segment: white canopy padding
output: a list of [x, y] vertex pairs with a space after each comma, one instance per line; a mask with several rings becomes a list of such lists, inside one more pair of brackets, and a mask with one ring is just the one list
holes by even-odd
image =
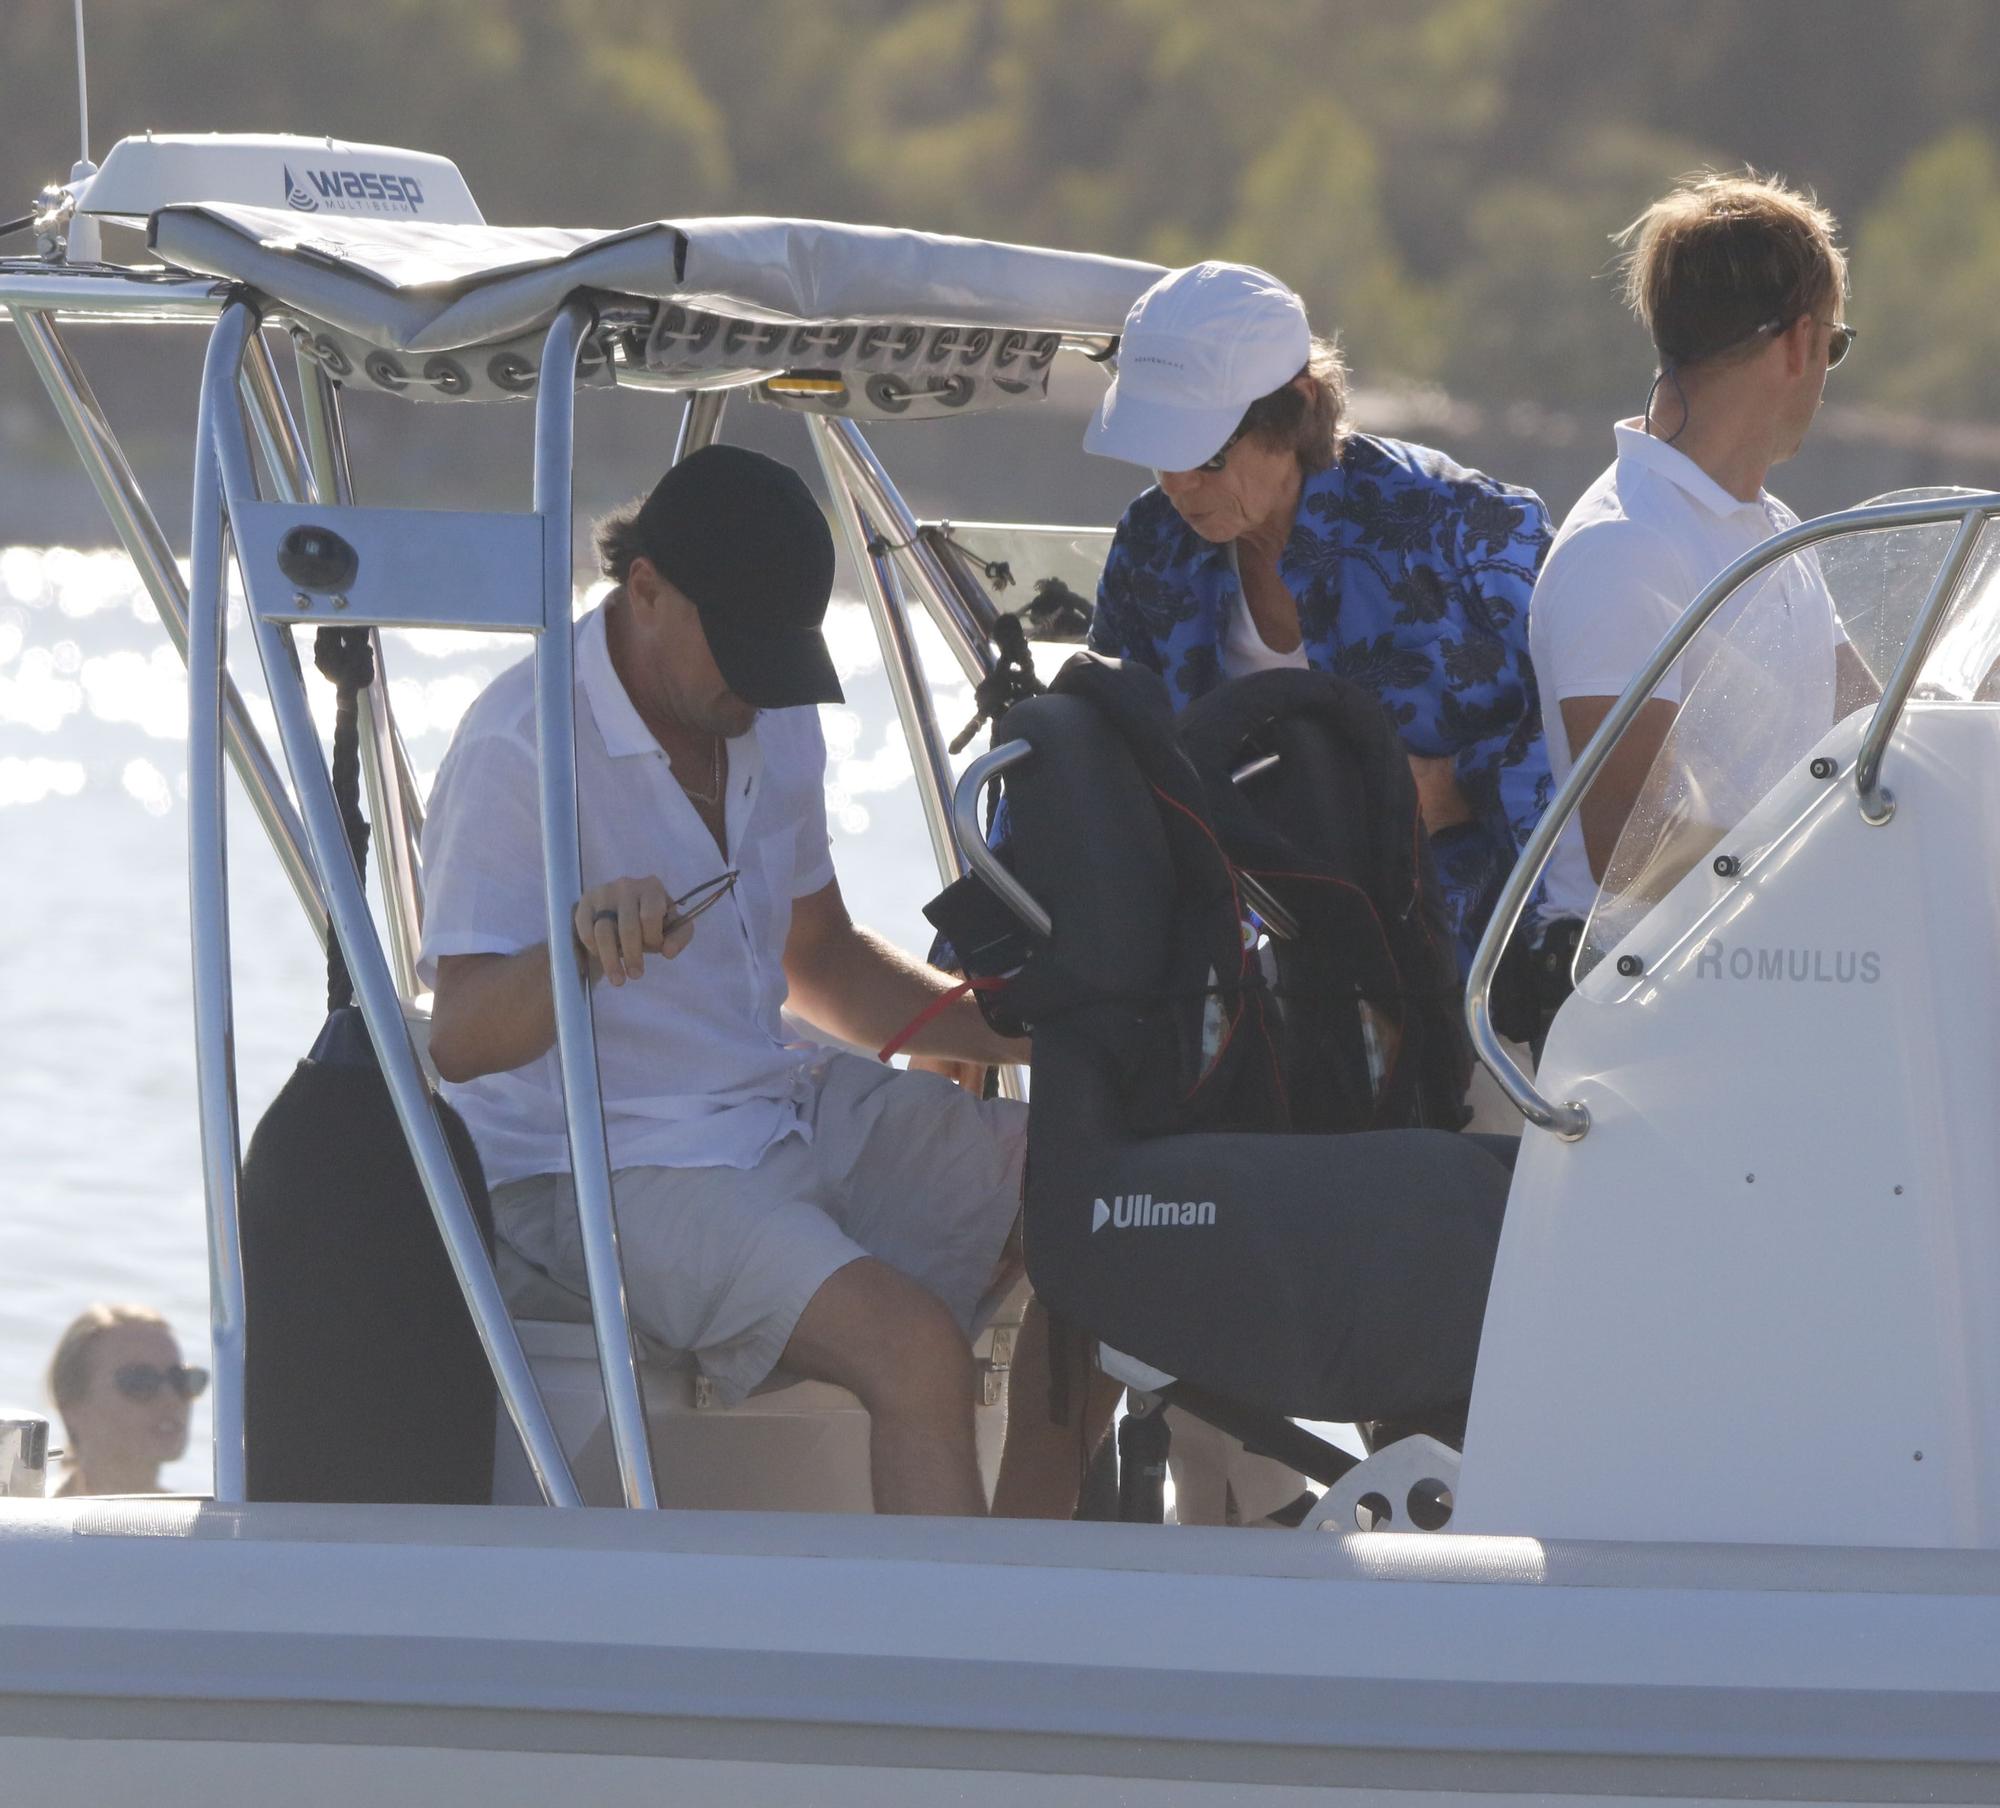
[[151, 245], [172, 266], [245, 283], [281, 303], [387, 350], [416, 353], [451, 351], [505, 340], [546, 323], [566, 296], [581, 289], [785, 324], [899, 322], [1103, 334], [1119, 332], [1132, 301], [1165, 272], [1157, 266], [1120, 259], [895, 229], [753, 216], [660, 222], [619, 230], [444, 225], [409, 219], [309, 216], [264, 207], [206, 204], [166, 207], [151, 220]]

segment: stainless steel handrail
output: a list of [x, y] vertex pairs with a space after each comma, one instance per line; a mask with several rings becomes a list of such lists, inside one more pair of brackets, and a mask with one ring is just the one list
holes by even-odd
[[[965, 869], [954, 841], [949, 802], [953, 785], [949, 748], [936, 717], [928, 685], [924, 681], [894, 552], [874, 550], [881, 537], [861, 491], [892, 506], [898, 519], [915, 532], [910, 512], [857, 430], [842, 435], [836, 429], [854, 424], [808, 415], [808, 432], [832, 498], [849, 554], [861, 579], [905, 741], [911, 754], [914, 779], [941, 883], [952, 883]], [[961, 665], [977, 678], [983, 676], [993, 656], [983, 633], [974, 644], [962, 605], [955, 608], [942, 591], [933, 599], [930, 592], [952, 580], [932, 551], [911, 540], [910, 580], [949, 644], [954, 644]], [[998, 1070], [1002, 1095], [1019, 1101], [1028, 1095], [1023, 1068], [1009, 1063]], [[855, 448], [868, 455], [864, 465]]]
[[1855, 764], [1855, 783], [1863, 818], [1877, 827], [1887, 823], [1894, 814], [1894, 796], [1880, 784], [1881, 765], [1888, 743], [1917, 679], [1931, 653], [1977, 543], [1991, 516], [1983, 512], [1966, 514], [1899, 655], [1864, 734]]
[[1052, 934], [1052, 917], [999, 861], [987, 845], [978, 812], [979, 794], [989, 780], [1032, 757], [1036, 749], [1028, 741], [1005, 742], [971, 762], [960, 777], [953, 795], [951, 822], [957, 846], [968, 868], [981, 879], [1021, 922], [1044, 940]]
[[808, 434], [834, 502], [836, 516], [852, 563], [861, 580], [902, 732], [912, 757], [917, 791], [941, 882], [950, 883], [964, 870], [953, 844], [947, 801], [953, 781], [948, 751], [921, 671], [901, 587], [886, 555], [870, 550], [875, 540], [874, 525], [858, 497], [850, 468], [840, 454], [828, 421], [820, 416], [807, 415]]
[[851, 479], [853, 494], [882, 530], [894, 558], [911, 573], [916, 593], [969, 681], [978, 685], [990, 672], [994, 658], [990, 642], [990, 605], [964, 594], [955, 575], [919, 533], [919, 525], [856, 423], [848, 419], [815, 415], [807, 417], [823, 461], [831, 454]]
[[266, 338], [261, 331], [252, 336], [239, 377], [240, 393], [266, 469], [271, 474], [281, 500], [304, 502], [312, 499], [312, 479], [307, 467], [302, 438], [278, 377]]
[[573, 452], [575, 372], [592, 314], [582, 299], [567, 300], [546, 333], [535, 402], [534, 507], [543, 524], [544, 624], [536, 639], [535, 678], [539, 787], [549, 964], [576, 1205], [608, 1417], [625, 1500], [635, 1508], [659, 1504], [619, 1253], [588, 977], [574, 958], [573, 911], [583, 891], [576, 778], [573, 634]]
[[213, 278], [116, 271], [86, 273], [68, 269], [24, 268], [18, 264], [0, 268], [0, 319], [30, 311], [52, 313], [64, 320], [79, 321], [151, 317], [164, 323], [212, 326], [230, 298], [228, 285]]
[[[546, 1499], [554, 1506], [583, 1504], [513, 1325], [409, 1036], [396, 984], [375, 929], [362, 881], [351, 854], [288, 629], [266, 618], [256, 605], [254, 576], [245, 574], [251, 605], [246, 612], [262, 659], [268, 690], [314, 860], [324, 879], [330, 915], [394, 1110], [501, 1396]], [[220, 324], [204, 381], [198, 468], [219, 474], [224, 507], [232, 511], [259, 500], [243, 416], [234, 404], [235, 374], [224, 362], [229, 348]], [[202, 1020], [201, 996], [227, 974], [227, 917], [223, 917], [221, 950], [196, 968], [198, 1025]], [[211, 585], [219, 610], [220, 570]], [[206, 605], [210, 592], [197, 586], [198, 599]]]
[[223, 743], [226, 631], [225, 500], [219, 446], [225, 425], [240, 426], [235, 392], [244, 351], [258, 324], [253, 308], [239, 300], [222, 312], [208, 344], [198, 407], [186, 654], [188, 665], [189, 888], [197, 1092], [208, 1233], [215, 1499], [232, 1504], [247, 1499], [245, 1380], [245, 1299], [239, 1216], [240, 1134], [235, 1085]]
[[[14, 324], [71, 438], [72, 444], [174, 647], [184, 661], [188, 658], [190, 598], [172, 551], [87, 380], [48, 316], [22, 307], [14, 313]], [[319, 881], [305, 846], [303, 829], [278, 770], [233, 683], [223, 676], [223, 730], [227, 755], [317, 939], [325, 944], [327, 916]]]
[[676, 465], [692, 453], [713, 443], [725, 412], [730, 391], [722, 389], [698, 389], [688, 393], [676, 435], [671, 462]]
[[[354, 494], [344, 431], [340, 389], [317, 358], [308, 354], [306, 336], [294, 332], [295, 366], [300, 384], [309, 469], [313, 471], [320, 494], [344, 504], [352, 502]], [[425, 804], [415, 768], [392, 712], [386, 705], [379, 713], [369, 708], [361, 718], [363, 755], [371, 786], [379, 782], [375, 767], [393, 768], [395, 776], [395, 810], [402, 820], [402, 832], [410, 859], [414, 911], [419, 942], [422, 910], [421, 874], [414, 857], [424, 826]], [[377, 673], [384, 672], [378, 629], [374, 639]], [[366, 707], [370, 693], [365, 690], [359, 702]]]
[[1582, 1101], [1551, 1102], [1515, 1063], [1491, 1026], [1490, 989], [1502, 954], [1562, 832], [1614, 748], [1662, 678], [1717, 609], [1745, 581], [1794, 554], [1846, 533], [1939, 524], [2000, 511], [2000, 492], [1966, 498], [1887, 504], [1816, 518], [1773, 537], [1735, 561], [1702, 590], [1670, 630], [1600, 724], [1528, 840], [1497, 901], [1468, 975], [1465, 1010], [1476, 1053], [1528, 1122], [1569, 1142], [1582, 1138], [1590, 1127], [1590, 1113]]

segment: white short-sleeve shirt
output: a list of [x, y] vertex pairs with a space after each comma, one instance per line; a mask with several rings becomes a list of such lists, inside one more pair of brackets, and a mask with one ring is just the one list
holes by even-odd
[[[1766, 491], [1747, 503], [1732, 495], [1683, 453], [1645, 432], [1637, 420], [1616, 425], [1617, 459], [1584, 494], [1563, 522], [1534, 587], [1529, 616], [1530, 651], [1540, 690], [1552, 776], [1559, 787], [1574, 764], [1559, 706], [1565, 698], [1619, 696], [1700, 590], [1738, 557], [1799, 521], [1795, 513]], [[1723, 606], [1654, 693], [1676, 703], [1690, 692], [1736, 621], [1775, 584], [1780, 593], [1759, 609], [1753, 657], [1783, 679], [1765, 694], [1792, 714], [1787, 722], [1764, 721], [1759, 733], [1788, 745], [1809, 745], [1823, 734], [1833, 721], [1835, 652], [1844, 636], [1814, 558], [1793, 556]], [[1570, 818], [1544, 880], [1553, 914], [1585, 917], [1596, 896], [1577, 817]]]
[[[643, 977], [617, 988], [600, 982], [591, 992], [611, 1165], [751, 1167], [783, 1135], [806, 1132], [804, 1067], [821, 1052], [789, 1045], [781, 1013], [788, 989], [782, 963], [794, 899], [822, 889], [833, 877], [823, 791], [825, 748], [814, 708], [760, 712], [749, 732], [727, 743], [726, 863], [741, 873], [733, 893], [698, 919], [690, 946], [673, 961], [648, 959]], [[516, 952], [547, 941], [538, 805], [533, 660], [503, 672], [467, 711], [439, 773], [422, 838], [427, 909], [419, 974], [432, 984], [440, 956]], [[599, 608], [575, 626], [577, 777], [583, 885], [656, 874], [674, 896], [724, 870], [726, 862], [616, 676]], [[556, 1056], [553, 1051], [522, 1068], [445, 1088], [476, 1140], [490, 1185], [570, 1168]]]

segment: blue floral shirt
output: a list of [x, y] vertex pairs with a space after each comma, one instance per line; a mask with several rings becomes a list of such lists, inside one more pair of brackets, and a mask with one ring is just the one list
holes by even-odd
[[[1435, 450], [1358, 433], [1347, 438], [1335, 463], [1307, 477], [1279, 572], [1297, 603], [1308, 664], [1356, 682], [1379, 696], [1413, 754], [1449, 757], [1475, 820], [1432, 837], [1434, 854], [1465, 971], [1501, 885], [1553, 792], [1526, 632], [1529, 596], [1552, 537], [1547, 510], [1536, 495], [1460, 467]], [[1104, 571], [1089, 646], [1161, 672], [1176, 710], [1222, 681], [1221, 651], [1240, 590], [1229, 547], [1202, 540], [1156, 487], [1141, 494], [1121, 521]]]

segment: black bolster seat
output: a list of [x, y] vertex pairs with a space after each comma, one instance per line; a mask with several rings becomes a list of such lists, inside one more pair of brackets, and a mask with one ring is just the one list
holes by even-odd
[[1114, 1349], [1218, 1396], [1278, 1415], [1325, 1420], [1407, 1420], [1468, 1399], [1510, 1172], [1482, 1141], [1427, 1128], [1312, 1135], [1207, 1129], [1147, 1135], [1134, 1128], [1129, 1048], [1149, 1031], [1145, 1003], [1171, 982], [1177, 881], [1153, 788], [1107, 718], [1084, 697], [1049, 693], [1016, 706], [996, 730], [996, 744], [1026, 740], [1035, 754], [1005, 773], [1011, 869], [1053, 921], [1017, 987], [1034, 1040], [1025, 1193], [1026, 1260], [1036, 1290], [1049, 1309]]

